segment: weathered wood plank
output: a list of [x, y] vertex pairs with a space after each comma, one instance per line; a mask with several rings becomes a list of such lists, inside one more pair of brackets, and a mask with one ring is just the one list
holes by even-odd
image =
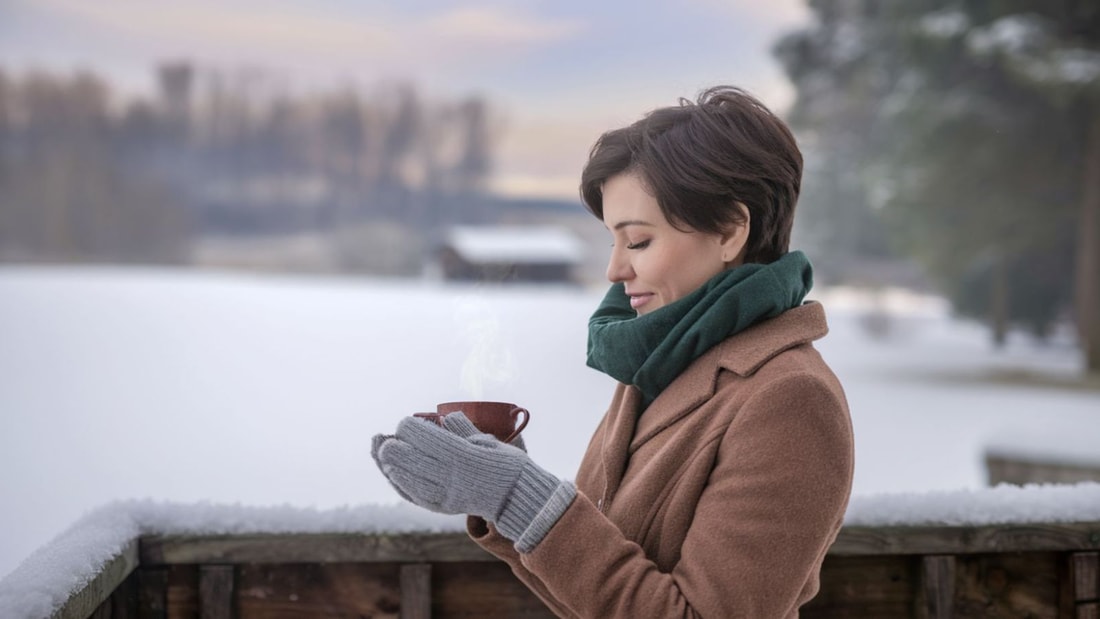
[[430, 619], [432, 603], [431, 580], [431, 564], [421, 563], [419, 564], [403, 564], [400, 569], [400, 580], [401, 606], [400, 615], [401, 619]]
[[[144, 537], [129, 546], [129, 555], [114, 559], [96, 579], [67, 602], [54, 618], [130, 619], [126, 615], [159, 619], [198, 619], [205, 608], [200, 584], [211, 563], [237, 573], [237, 586], [228, 608], [243, 617], [303, 616], [350, 617], [395, 617], [402, 606], [401, 564], [425, 564], [418, 579], [431, 593], [430, 614], [438, 619], [453, 616], [542, 616], [546, 609], [503, 565], [459, 532], [439, 534], [368, 535], [346, 534]], [[806, 617], [851, 617], [950, 616], [958, 619], [987, 616], [1076, 617], [1100, 605], [1100, 522], [1081, 523], [969, 527], [845, 527], [826, 559], [821, 592], [803, 611]], [[262, 564], [265, 573], [281, 583], [318, 584], [323, 594], [253, 583], [248, 591], [241, 590], [241, 573], [256, 574]], [[127, 573], [134, 584], [127, 601], [108, 587], [127, 583]], [[924, 555], [954, 555], [954, 578], [948, 559]], [[409, 571], [408, 583], [417, 582], [416, 571]]]
[[168, 588], [169, 574], [167, 569], [148, 570], [143, 568], [137, 572], [138, 578], [138, 615], [143, 619], [168, 619]]
[[491, 563], [481, 562], [459, 563], [449, 562], [432, 565], [432, 618], [437, 619], [512, 619], [518, 617], [529, 619], [554, 619], [555, 615], [521, 582], [516, 578], [507, 564], [499, 561]]
[[[959, 619], [986, 617], [1046, 618], [1087, 616], [1095, 602], [1064, 604], [1062, 591], [1071, 589], [1072, 572], [1069, 552], [1020, 553], [1010, 552], [955, 556], [952, 576], [951, 557], [923, 557], [914, 555], [828, 556], [822, 571], [820, 594], [800, 611], [803, 618], [892, 617], [950, 616]], [[370, 617], [393, 619], [414, 606], [403, 600], [402, 570], [407, 582], [423, 566], [377, 563], [292, 563], [279, 564], [237, 564], [234, 608], [241, 619], [289, 619], [302, 616], [351, 619]], [[542, 603], [516, 579], [506, 564], [499, 562], [441, 562], [430, 566], [430, 582], [425, 568], [420, 570], [418, 590], [431, 592], [430, 616], [439, 619], [478, 617], [485, 619], [552, 616]], [[168, 604], [168, 615], [144, 614], [138, 616], [165, 616], [169, 619], [200, 619], [201, 574], [211, 566], [178, 565], [148, 569]]]
[[216, 565], [204, 565], [199, 568], [199, 606], [201, 619], [232, 619], [235, 573], [234, 566]]
[[[957, 619], [996, 617], [1057, 618], [1060, 612], [1059, 574], [1063, 572], [1064, 555], [1057, 553], [996, 553], [996, 554], [956, 556], [953, 578], [947, 565], [934, 567], [943, 578], [933, 575], [932, 580], [953, 581], [954, 592], [949, 596], [941, 585], [941, 600], [951, 599], [951, 616]], [[827, 556], [821, 574], [821, 591], [799, 612], [804, 619], [861, 617], [892, 618], [935, 616], [927, 608], [928, 594], [923, 588], [929, 579], [924, 558], [910, 555], [876, 556]]]
[[1076, 553], [1072, 555], [1072, 565], [1074, 598], [1075, 602], [1095, 602], [1100, 601], [1100, 553], [1094, 552]]
[[1010, 552], [1075, 551], [1100, 549], [1100, 522], [1043, 524], [939, 527], [844, 527], [829, 551], [830, 555], [843, 556], [909, 554], [973, 554], [997, 552]]
[[150, 536], [141, 538], [140, 553], [142, 565], [191, 564], [295, 563], [379, 562], [383, 563], [471, 561], [498, 561], [494, 557], [477, 546], [463, 533], [440, 534], [365, 535], [349, 534], [315, 534], [170, 537]]
[[916, 603], [919, 568], [919, 557], [906, 555], [881, 556], [826, 556], [821, 574], [821, 586], [818, 594], [799, 610], [803, 619], [827, 619], [909, 617], [913, 616]]
[[112, 608], [109, 599], [96, 608], [96, 609], [87, 619], [112, 619]]
[[1073, 579], [1072, 553], [1060, 553], [1060, 559], [1057, 567], [1058, 571], [1057, 575], [1059, 600], [1058, 603], [1058, 619], [1076, 619], [1075, 602], [1073, 598]]
[[[219, 563], [224, 564], [304, 562], [317, 563], [360, 562], [435, 563], [446, 562], [497, 561], [461, 533], [384, 535], [334, 534], [204, 536], [146, 536], [141, 539], [140, 560], [143, 565]], [[828, 553], [832, 556], [970, 554], [1025, 551], [1088, 551], [1100, 549], [1100, 522], [1083, 523], [987, 526], [983, 527], [845, 527]]]
[[924, 599], [923, 608], [924, 616], [930, 619], [952, 619], [954, 610], [955, 585], [956, 573], [956, 558], [951, 555], [922, 556], [921, 586]]
[[104, 604], [110, 604], [112, 609], [111, 619], [138, 619], [138, 604], [137, 573], [140, 569], [140, 565], [136, 570], [121, 583], [112, 593], [110, 599]]
[[[200, 566], [190, 565], [173, 565], [167, 566], [166, 579], [166, 591], [167, 619], [200, 619]], [[143, 565], [142, 570], [147, 569]], [[163, 568], [150, 568], [154, 569], [165, 569]]]
[[70, 596], [67, 600], [51, 617], [55, 619], [86, 619], [99, 610], [110, 597], [112, 593], [134, 570], [138, 564], [138, 544], [135, 539], [125, 546], [119, 554], [107, 562], [95, 577], [81, 589]]
[[374, 619], [398, 619], [400, 606], [399, 566], [395, 564], [365, 563], [318, 563], [312, 564], [282, 565], [262, 564], [242, 565], [237, 568], [236, 604], [238, 619], [298, 619], [303, 617], [333, 619], [358, 619], [365, 616]]
[[1053, 552], [1017, 553], [1008, 552], [980, 555], [956, 556], [956, 585], [954, 617], [958, 619], [999, 617], [1004, 618], [1057, 619], [1060, 614], [1060, 575], [1064, 577], [1065, 554]]

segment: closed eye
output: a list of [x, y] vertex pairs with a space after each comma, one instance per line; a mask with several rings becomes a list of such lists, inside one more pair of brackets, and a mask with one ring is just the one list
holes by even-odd
[[626, 245], [626, 248], [631, 250], [636, 249], [643, 249], [650, 244], [650, 240], [646, 240]]

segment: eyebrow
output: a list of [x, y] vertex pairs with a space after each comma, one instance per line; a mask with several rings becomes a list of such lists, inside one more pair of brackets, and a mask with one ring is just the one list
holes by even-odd
[[619, 230], [625, 227], [632, 225], [653, 226], [654, 224], [641, 220], [627, 220], [616, 223], [613, 228], [615, 230]]

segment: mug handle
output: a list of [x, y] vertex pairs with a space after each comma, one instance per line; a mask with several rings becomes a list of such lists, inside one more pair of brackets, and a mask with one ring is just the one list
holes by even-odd
[[510, 443], [521, 433], [528, 423], [530, 419], [530, 414], [527, 409], [520, 407], [516, 407], [510, 412], [510, 416], [512, 419], [514, 424], [518, 415], [523, 414], [523, 420], [508, 437], [505, 443]]

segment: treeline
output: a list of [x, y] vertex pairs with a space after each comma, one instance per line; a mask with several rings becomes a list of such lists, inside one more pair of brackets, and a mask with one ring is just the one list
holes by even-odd
[[812, 158], [822, 163], [808, 172], [803, 212], [835, 242], [864, 249], [872, 256], [896, 251], [917, 258], [952, 300], [959, 312], [987, 319], [998, 343], [1012, 326], [1024, 326], [1042, 337], [1059, 321], [1074, 321], [1091, 370], [1100, 372], [1100, 3], [1074, 0], [927, 0], [887, 3], [854, 0], [811, 1], [815, 24], [782, 40], [775, 51], [798, 90], [791, 120], [809, 139]]
[[476, 97], [453, 101], [427, 101], [409, 84], [381, 84], [368, 91], [350, 88], [326, 93], [295, 94], [275, 77], [258, 72], [201, 71], [187, 63], [171, 63], [157, 68], [158, 92], [154, 97], [123, 100], [107, 81], [93, 73], [65, 75], [37, 72], [15, 75], [0, 68], [0, 261], [95, 261], [176, 263], [186, 261], [192, 241], [202, 234], [270, 234], [346, 229], [374, 222], [386, 229], [417, 228], [421, 236], [445, 224], [491, 218], [484, 198], [497, 128], [487, 101]]

